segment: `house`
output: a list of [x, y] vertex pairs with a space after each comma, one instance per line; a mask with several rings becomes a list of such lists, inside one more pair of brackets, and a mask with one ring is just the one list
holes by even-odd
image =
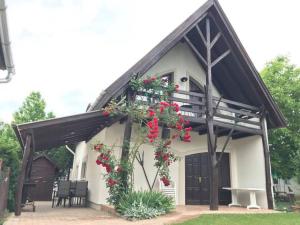
[[[257, 204], [262, 207], [272, 209], [274, 205], [267, 130], [286, 126], [283, 116], [263, 82], [241, 43], [217, 0], [209, 0], [139, 61], [107, 88], [88, 109], [86, 113], [61, 118], [19, 125], [15, 127], [15, 131], [21, 142], [24, 150], [23, 164], [18, 186], [17, 205], [22, 195], [23, 182], [21, 178], [26, 176], [25, 172], [29, 166], [26, 160], [30, 155], [32, 149], [41, 150], [58, 146], [77, 143], [75, 154], [71, 179], [83, 179], [88, 181], [89, 197], [90, 206], [96, 208], [107, 203], [108, 192], [103, 177], [104, 170], [95, 164], [98, 155], [93, 149], [94, 144], [99, 143], [110, 145], [122, 146], [124, 141], [133, 141], [136, 134], [134, 127], [130, 133], [132, 124], [120, 117], [106, 117], [102, 115], [101, 111], [112, 98], [118, 99], [121, 95], [126, 93], [132, 74], [138, 74], [141, 78], [154, 75], [165, 77], [171, 82], [178, 84], [180, 91], [172, 97], [174, 101], [179, 103], [181, 113], [190, 119], [193, 130], [191, 134], [193, 140], [189, 143], [183, 143], [179, 140], [172, 143], [172, 150], [181, 158], [171, 166], [170, 171], [172, 179], [173, 194], [177, 205], [204, 204], [210, 204], [211, 209], [217, 209], [217, 204], [227, 204], [236, 197], [241, 205], [249, 205], [249, 193], [245, 191], [238, 192], [235, 196], [235, 190], [231, 193], [227, 188], [253, 189], [258, 190], [256, 194]], [[149, 179], [153, 180], [155, 176], [153, 151], [150, 145], [145, 144], [142, 148], [144, 152], [145, 166]], [[134, 173], [134, 189], [143, 190], [147, 189], [146, 182], [138, 163], [136, 163]], [[224, 154], [218, 168], [213, 166], [213, 162], [224, 150]], [[154, 190], [165, 190], [157, 178]], [[116, 157], [120, 157], [122, 152], [121, 147], [116, 147], [114, 153]], [[211, 142], [217, 135], [218, 144]], [[20, 213], [17, 208], [16, 214]]]
[[35, 184], [34, 188], [29, 189], [29, 191], [28, 195], [29, 195], [31, 200], [36, 201], [50, 201], [52, 198], [53, 184], [55, 180], [57, 177], [59, 170], [56, 164], [47, 156], [43, 154], [36, 156], [33, 160], [30, 179], [30, 182]]

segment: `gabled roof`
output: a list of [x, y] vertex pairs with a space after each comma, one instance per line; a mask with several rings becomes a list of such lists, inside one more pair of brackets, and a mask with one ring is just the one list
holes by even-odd
[[179, 26], [139, 61], [113, 83], [103, 92], [99, 96], [89, 109], [89, 111], [101, 109], [113, 98], [120, 96], [127, 89], [132, 74], [137, 74], [142, 75], [156, 63], [171, 49], [178, 43], [183, 40], [184, 36], [189, 36], [194, 42], [200, 52], [203, 51], [199, 45], [201, 41], [195, 34], [194, 29], [197, 24], [200, 28], [203, 18], [208, 16], [213, 18], [215, 28], [222, 32], [223, 39], [216, 45], [216, 52], [211, 54], [216, 55], [222, 51], [225, 44], [229, 47], [232, 54], [220, 63], [222, 65], [216, 67], [213, 73], [213, 82], [217, 89], [221, 91], [223, 96], [227, 98], [260, 107], [265, 107], [268, 112], [268, 124], [270, 128], [282, 127], [286, 125], [285, 119], [265, 85], [237, 36], [233, 28], [217, 0], [209, 0], [204, 4]]

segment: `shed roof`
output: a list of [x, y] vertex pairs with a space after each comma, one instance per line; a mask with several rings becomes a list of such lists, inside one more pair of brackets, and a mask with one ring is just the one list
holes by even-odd
[[100, 109], [108, 103], [113, 98], [120, 96], [126, 89], [133, 74], [138, 74], [141, 76], [146, 72], [166, 54], [171, 49], [180, 41], [184, 42], [184, 36], [188, 36], [197, 48], [198, 52], [203, 52], [205, 47], [201, 46], [201, 40], [194, 28], [198, 25], [200, 29], [204, 27], [203, 20], [206, 16], [212, 18], [212, 33], [222, 31], [222, 38], [215, 46], [212, 56], [215, 57], [224, 51], [224, 46], [230, 47], [231, 54], [215, 67], [213, 71], [213, 83], [224, 97], [236, 101], [260, 107], [264, 107], [268, 112], [268, 124], [270, 128], [282, 127], [286, 125], [284, 117], [262, 80], [260, 76], [252, 62], [241, 43], [229, 21], [217, 0], [209, 0], [195, 12], [140, 60], [114, 82], [104, 91], [103, 91], [89, 109], [90, 111]]

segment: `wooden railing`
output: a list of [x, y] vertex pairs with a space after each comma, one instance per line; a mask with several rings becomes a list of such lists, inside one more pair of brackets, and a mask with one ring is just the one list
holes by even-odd
[[[213, 97], [214, 123], [217, 126], [228, 128], [235, 126], [238, 130], [260, 134], [261, 132], [261, 124], [260, 120], [261, 116], [261, 109], [257, 107], [223, 98], [217, 97]], [[180, 113], [193, 123], [197, 123], [204, 124], [206, 115], [206, 98], [205, 94], [193, 92], [189, 92], [180, 90], [178, 92], [169, 97], [170, 101], [178, 103], [180, 107]], [[144, 94], [139, 93], [140, 96]]]
[[[261, 129], [260, 124], [261, 112], [260, 108], [246, 104], [230, 100], [220, 97], [213, 97], [214, 120], [216, 125], [228, 127], [232, 126], [248, 128], [259, 130]], [[193, 122], [205, 123], [206, 102], [206, 98], [204, 94], [200, 93], [190, 92], [180, 90], [173, 96], [169, 98], [171, 100], [180, 104], [181, 113], [187, 117]], [[247, 129], [244, 131], [248, 131]]]

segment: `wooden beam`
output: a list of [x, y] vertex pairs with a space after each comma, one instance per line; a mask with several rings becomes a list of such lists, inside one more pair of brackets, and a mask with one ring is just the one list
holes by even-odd
[[[235, 128], [235, 130], [248, 133], [253, 134], [260, 135], [262, 134], [262, 130], [260, 129], [251, 128], [249, 127], [236, 125]], [[235, 124], [232, 124], [220, 121], [215, 120], [213, 123], [214, 123], [214, 126], [219, 126], [225, 128], [231, 129], [234, 125]]]
[[198, 33], [200, 36], [205, 46], [207, 47], [207, 42], [201, 30], [197, 24], [196, 26], [196, 30], [197, 28]]
[[[235, 101], [222, 98], [221, 101], [221, 102], [229, 104], [236, 106], [242, 107], [248, 109], [256, 111], [260, 111], [260, 109], [261, 108], [257, 107], [243, 103]], [[218, 100], [220, 98], [216, 97], [213, 97], [214, 100]]]
[[273, 197], [272, 190], [271, 168], [270, 161], [270, 154], [268, 141], [267, 136], [266, 118], [265, 115], [261, 118], [261, 122], [262, 136], [261, 134], [262, 139], [264, 155], [265, 172], [266, 186], [267, 201], [268, 205], [268, 209], [273, 209], [274, 207]]
[[15, 215], [18, 216], [21, 214], [21, 204], [23, 188], [25, 177], [26, 169], [28, 161], [29, 156], [31, 151], [31, 140], [32, 138], [30, 134], [29, 133], [26, 137], [26, 139], [23, 156], [21, 168], [18, 178], [16, 190], [15, 203]]
[[211, 44], [211, 46], [209, 47], [213, 48], [213, 47], [219, 39], [221, 36], [221, 32], [219, 32], [212, 41]]
[[184, 38], [188, 45], [198, 57], [207, 67], [207, 62], [204, 58], [199, 52], [197, 49], [189, 39], [187, 36], [184, 36]]
[[260, 126], [260, 122], [256, 121], [249, 120], [233, 116], [220, 113], [215, 113], [215, 116], [221, 118], [231, 120], [235, 122], [240, 122], [248, 124], [251, 124], [256, 126]]
[[232, 51], [228, 50], [226, 51], [216, 59], [213, 61], [211, 66], [213, 67], [228, 55], [228, 54]]
[[210, 21], [208, 17], [206, 20], [206, 40], [207, 44], [206, 48], [207, 54], [207, 60], [206, 58], [207, 63], [206, 86], [206, 116], [207, 134], [208, 156], [209, 160], [208, 161], [209, 179], [210, 183], [210, 210], [218, 210], [219, 199], [218, 194], [219, 196], [218, 189], [218, 180], [219, 178], [217, 164], [216, 148], [215, 143], [216, 145], [216, 140], [214, 128], [214, 114], [213, 103], [212, 86], [213, 88], [212, 79], [212, 72], [211, 49], [211, 45], [210, 47], [211, 40]]

